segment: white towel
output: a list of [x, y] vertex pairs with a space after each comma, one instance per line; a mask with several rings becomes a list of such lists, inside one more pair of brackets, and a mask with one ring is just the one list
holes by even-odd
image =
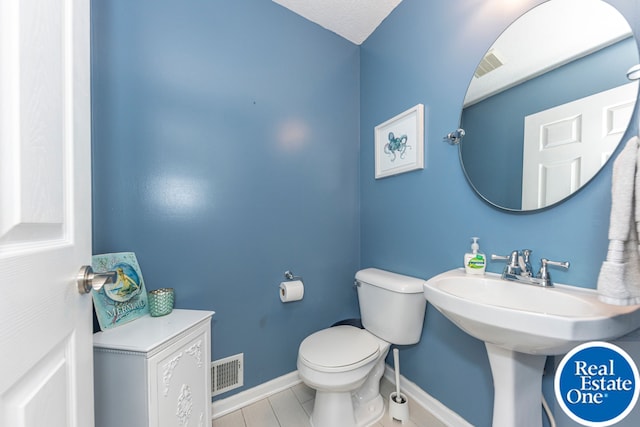
[[602, 265], [598, 279], [597, 286], [600, 300], [609, 304], [622, 305], [640, 304], [640, 256], [638, 244], [638, 222], [640, 218], [640, 151], [638, 147], [640, 141], [639, 137], [633, 137], [627, 143], [613, 164], [612, 187], [612, 201], [609, 234], [609, 246], [606, 259]]

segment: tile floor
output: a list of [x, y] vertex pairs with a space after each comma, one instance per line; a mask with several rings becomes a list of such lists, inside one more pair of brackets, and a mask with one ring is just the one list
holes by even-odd
[[[314, 390], [301, 383], [290, 388], [224, 416], [213, 420], [212, 427], [310, 427], [309, 416], [313, 408]], [[447, 427], [443, 423], [431, 415], [424, 409], [410, 403], [410, 413], [411, 419], [404, 423], [391, 419], [387, 410], [381, 420], [371, 427], [396, 427], [400, 426], [413, 427]], [[384, 377], [381, 383], [381, 395], [387, 399], [390, 393], [394, 390], [393, 385]]]

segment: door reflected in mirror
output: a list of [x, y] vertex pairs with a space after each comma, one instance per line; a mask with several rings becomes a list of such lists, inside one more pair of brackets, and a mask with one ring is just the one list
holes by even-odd
[[638, 95], [638, 82], [629, 83], [626, 77], [627, 70], [638, 63], [638, 49], [629, 24], [614, 7], [600, 0], [551, 0], [532, 9], [509, 26], [489, 49], [474, 74], [465, 97], [460, 126], [467, 133], [459, 146], [461, 162], [466, 176], [474, 190], [489, 203], [506, 210], [514, 211], [543, 209], [561, 202], [586, 185], [608, 160], [626, 132]]

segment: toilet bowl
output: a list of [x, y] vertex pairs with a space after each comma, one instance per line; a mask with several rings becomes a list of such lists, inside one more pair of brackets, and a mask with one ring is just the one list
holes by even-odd
[[299, 375], [303, 382], [316, 390], [316, 394], [311, 422], [313, 427], [331, 426], [338, 427], [365, 426], [375, 422], [383, 416], [384, 404], [379, 392], [379, 382], [384, 370], [384, 361], [391, 345], [376, 337], [364, 329], [343, 325], [319, 331], [306, 338], [300, 346], [297, 363]]
[[317, 391], [310, 421], [313, 427], [366, 427], [378, 421], [384, 415], [384, 401], [379, 392], [380, 380], [385, 370], [385, 359], [392, 344], [412, 344], [419, 341], [423, 325], [426, 302], [422, 295], [423, 280], [371, 268], [357, 272], [356, 279], [363, 329], [347, 325], [340, 325], [318, 331], [305, 338], [299, 348], [297, 363], [299, 376], [305, 384]]

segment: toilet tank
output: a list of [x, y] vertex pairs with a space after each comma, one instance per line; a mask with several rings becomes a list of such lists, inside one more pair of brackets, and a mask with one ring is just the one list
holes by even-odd
[[423, 292], [423, 286], [424, 280], [374, 268], [368, 268], [357, 272], [355, 277], [362, 321], [364, 328], [375, 335], [390, 343], [403, 345], [416, 343], [420, 340], [425, 316], [426, 302]]

